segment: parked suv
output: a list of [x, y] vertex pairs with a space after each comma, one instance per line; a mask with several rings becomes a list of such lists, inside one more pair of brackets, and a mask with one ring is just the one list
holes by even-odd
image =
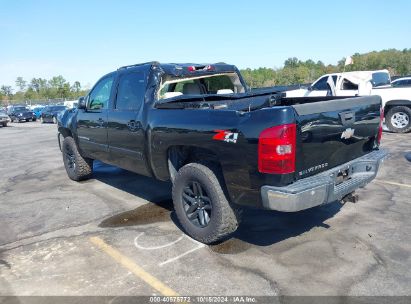
[[40, 121], [41, 123], [45, 123], [49, 122], [50, 123], [57, 123], [57, 115], [61, 112], [67, 109], [66, 107], [61, 105], [56, 105], [58, 106], [48, 106], [43, 109], [40, 116]]
[[9, 108], [8, 113], [9, 116], [12, 122], [16, 122], [27, 121], [25, 122], [32, 121], [36, 121], [36, 116], [33, 111], [30, 110], [24, 106], [13, 106]]

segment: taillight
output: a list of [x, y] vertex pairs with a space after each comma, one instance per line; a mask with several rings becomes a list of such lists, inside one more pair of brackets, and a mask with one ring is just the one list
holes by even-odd
[[377, 138], [377, 143], [380, 144], [381, 142], [382, 135], [383, 129], [384, 112], [384, 108], [382, 107], [381, 106], [380, 113], [380, 121], [378, 133]]
[[273, 127], [263, 130], [259, 136], [258, 153], [258, 168], [260, 173], [279, 174], [286, 174], [295, 172], [295, 161], [296, 139], [296, 124], [287, 124]]

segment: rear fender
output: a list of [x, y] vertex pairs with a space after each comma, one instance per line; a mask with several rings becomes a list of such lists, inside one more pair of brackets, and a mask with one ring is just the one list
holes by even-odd
[[401, 100], [391, 100], [385, 103], [384, 108], [385, 115], [387, 113], [389, 109], [395, 106], [406, 106], [411, 108], [411, 100], [408, 100], [405, 99]]

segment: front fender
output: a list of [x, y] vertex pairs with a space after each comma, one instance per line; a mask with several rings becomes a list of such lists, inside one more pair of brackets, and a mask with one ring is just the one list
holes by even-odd
[[[69, 109], [64, 111], [61, 115], [57, 115], [57, 121], [58, 133], [65, 137], [69, 136], [73, 137], [77, 144], [76, 119], [77, 113], [77, 109]], [[60, 140], [59, 143], [60, 145]]]

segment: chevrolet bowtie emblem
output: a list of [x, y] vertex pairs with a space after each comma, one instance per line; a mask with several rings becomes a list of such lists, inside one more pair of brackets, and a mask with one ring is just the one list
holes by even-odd
[[341, 139], [347, 139], [351, 138], [354, 134], [354, 131], [356, 130], [349, 128], [346, 129], [346, 130], [342, 132], [341, 137]]

